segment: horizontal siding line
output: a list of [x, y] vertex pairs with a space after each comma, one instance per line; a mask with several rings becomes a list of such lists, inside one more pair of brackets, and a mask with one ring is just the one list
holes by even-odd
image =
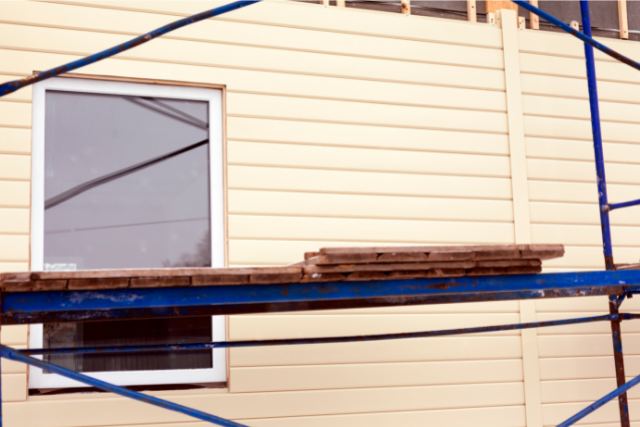
[[[506, 109], [494, 109], [478, 108], [462, 107], [444, 106], [436, 104], [422, 104], [381, 101], [364, 100], [351, 98], [324, 97], [315, 95], [299, 95], [284, 93], [263, 92], [238, 90], [227, 90], [227, 93], [233, 93], [255, 95], [308, 99], [322, 100], [360, 103], [380, 105], [385, 105], [402, 106], [420, 108], [433, 108], [447, 110], [455, 110], [475, 112], [507, 113]], [[462, 87], [458, 89], [483, 91], [482, 89], [462, 88]], [[444, 86], [430, 84], [425, 86], [443, 87]]]
[[0, 263], [28, 263], [29, 261], [29, 259], [28, 258], [24, 259], [1, 259], [0, 257]]
[[[364, 412], [344, 412], [324, 413], [319, 413], [311, 415], [287, 416], [262, 417], [258, 418], [236, 418], [235, 421], [242, 422], [266, 419], [284, 419], [307, 418], [338, 416], [367, 415], [378, 414], [391, 414], [412, 413], [453, 411], [458, 410], [465, 410], [499, 408], [524, 408], [524, 401], [520, 404], [507, 404], [499, 406], [491, 405], [463, 406], [458, 406], [442, 408], [420, 409], [411, 410], [381, 411], [376, 410]], [[315, 391], [313, 390], [302, 390], [297, 393], [302, 393], [306, 391]], [[257, 392], [261, 394], [265, 392]], [[6, 402], [10, 404], [12, 402]]]
[[[570, 141], [581, 141], [593, 143], [593, 138], [584, 138], [565, 136], [559, 137], [555, 136], [541, 135], [525, 134], [525, 138], [547, 139], [554, 140], [558, 140], [558, 139]], [[640, 142], [635, 141], [622, 141], [614, 140], [616, 141], [608, 140], [603, 140], [603, 144], [625, 144], [636, 145], [640, 144]]]
[[267, 167], [287, 169], [319, 170], [332, 171], [354, 172], [375, 173], [381, 173], [411, 175], [447, 176], [452, 176], [470, 178], [482, 178], [505, 179], [510, 179], [510, 176], [486, 175], [465, 175], [452, 173], [450, 174], [440, 174], [426, 173], [402, 171], [388, 171], [368, 169], [357, 169], [337, 168], [333, 168], [313, 166], [298, 166], [276, 165], [267, 165], [256, 163], [227, 162], [227, 164], [231, 166], [258, 167]]
[[10, 151], [0, 150], [0, 155], [8, 155], [27, 156], [31, 156], [31, 152], [24, 152]]
[[[526, 117], [535, 117], [550, 118], [566, 120], [571, 120], [587, 122], [591, 122], [591, 118], [586, 118], [563, 116], [558, 115], [540, 114], [527, 113], [523, 115]], [[609, 119], [603, 119], [601, 116], [600, 121], [602, 123], [616, 123], [623, 124], [640, 125], [640, 120], [638, 121], [615, 120]]]
[[[26, 100], [11, 98], [7, 98], [2, 100], [4, 102], [20, 103], [31, 104], [31, 102], [30, 100]], [[439, 106], [438, 108], [440, 108]]]
[[[8, 205], [0, 203], [0, 208], [3, 209], [30, 209], [30, 205]], [[0, 181], [1, 183], [1, 179]]]
[[[395, 389], [400, 388], [431, 387], [441, 387], [464, 386], [484, 385], [488, 383], [486, 381], [482, 382], [470, 382], [434, 384], [404, 385], [386, 385], [339, 387], [331, 388], [324, 388], [316, 389], [312, 388], [306, 389], [300, 388], [296, 388], [277, 390], [240, 391], [234, 391], [233, 395], [260, 393], [294, 392], [311, 391], [321, 390], [327, 392], [331, 391], [368, 390]], [[489, 384], [494, 385], [523, 383], [523, 380], [503, 381], [497, 382], [490, 382]]]
[[[338, 309], [328, 309], [332, 312], [327, 314], [323, 313], [326, 310], [310, 310], [307, 312], [273, 312], [267, 316], [292, 316], [325, 316], [329, 317], [334, 316], [389, 316], [408, 315], [406, 316], [429, 315], [433, 316], [440, 315], [476, 315], [499, 314], [519, 314], [519, 311], [466, 311], [462, 310], [458, 311], [434, 312], [412, 312], [408, 313], [388, 312], [377, 312], [355, 313], [351, 312], [343, 313], [338, 313]], [[390, 307], [371, 307], [369, 308], [362, 308], [362, 310], [387, 309]], [[244, 314], [240, 316], [255, 317], [259, 317], [263, 314]], [[387, 363], [385, 362], [369, 362], [372, 363]], [[391, 363], [406, 363], [404, 362], [388, 362]], [[412, 306], [398, 306], [404, 308]], [[236, 264], [238, 265], [245, 266], [244, 264]], [[516, 360], [514, 359], [504, 359], [507, 360]], [[441, 360], [445, 362], [450, 360]], [[410, 364], [415, 362], [406, 362]], [[478, 359], [481, 360], [489, 360], [487, 359]], [[457, 303], [460, 304], [467, 304], [465, 303]], [[417, 363], [421, 361], [414, 361]]]
[[[581, 100], [589, 100], [588, 93], [586, 90], [584, 96], [575, 96], [564, 94], [560, 95], [549, 93], [522, 91], [523, 95], [536, 96], [554, 98], [564, 99]], [[618, 99], [602, 97], [598, 94], [599, 101], [624, 104], [635, 105], [640, 104], [640, 101], [635, 102], [628, 100], [621, 101]], [[564, 76], [562, 77], [569, 79], [573, 77]], [[526, 72], [521, 74], [527, 74]]]
[[[249, 240], [272, 241], [276, 242], [281, 241], [294, 241], [317, 242], [326, 242], [328, 239], [308, 238], [275, 238], [253, 237], [229, 237], [229, 240]], [[342, 242], [365, 243], [371, 242], [388, 243], [403, 243], [410, 244], [415, 246], [417, 242], [413, 241], [392, 240], [376, 239], [371, 240], [349, 239], [330, 239], [331, 242]], [[444, 241], [430, 241], [429, 245], [463, 245], [456, 242]], [[478, 242], [468, 241], [468, 245], [486, 245], [486, 241]], [[513, 244], [513, 242], [497, 242], [493, 244]], [[272, 264], [275, 265], [283, 265], [281, 264]]]
[[[554, 383], [563, 382], [586, 381], [608, 380], [610, 379], [614, 380], [616, 379], [615, 372], [613, 376], [611, 376], [587, 378], [580, 377], [576, 378], [549, 379], [545, 380], [541, 380], [541, 382]], [[630, 380], [634, 378], [634, 376], [627, 376], [627, 380]]]
[[237, 114], [227, 114], [227, 117], [232, 117], [254, 119], [276, 120], [300, 122], [315, 123], [337, 124], [344, 125], [351, 125], [377, 127], [382, 127], [398, 129], [420, 129], [442, 131], [449, 131], [469, 133], [496, 135], [508, 135], [508, 132], [473, 130], [458, 129], [434, 127], [414, 126], [384, 124], [361, 122], [340, 121], [330, 120], [319, 120], [299, 119], [287, 117], [269, 116], [261, 116]]
[[[251, 21], [231, 18], [227, 17], [220, 18], [212, 18], [213, 21], [217, 20], [255, 25], [260, 25], [272, 27], [292, 28], [306, 30], [339, 34], [356, 35], [372, 37], [384, 39], [403, 40], [421, 42], [434, 43], [446, 45], [465, 46], [484, 49], [502, 50], [502, 46], [495, 47], [470, 43], [464, 43], [448, 42], [440, 40], [422, 39], [407, 37], [384, 35], [373, 33], [360, 32], [330, 29], [317, 27], [310, 27], [290, 25], [275, 24], [266, 22]], [[100, 8], [116, 10], [137, 12], [153, 14], [169, 16], [186, 17], [191, 15], [176, 12], [162, 11], [156, 11], [152, 10], [111, 6], [79, 3], [63, 1], [44, 1], [48, 3], [66, 4], [66, 5], [87, 7]], [[454, 23], [451, 25], [457, 25], [461, 27], [460, 23]]]
[[[567, 183], [576, 183], [591, 184], [596, 185], [596, 177], [594, 176], [593, 180], [582, 180], [572, 179], [562, 180], [555, 178], [551, 178], [547, 179], [541, 178], [529, 179], [529, 182], [544, 182]], [[612, 184], [627, 185], [632, 186], [637, 184], [630, 182], [613, 182], [607, 179], [607, 185]]]
[[[360, 58], [412, 63], [440, 65], [468, 68], [501, 71], [505, 68], [453, 63], [449, 62], [429, 61], [423, 61], [415, 59], [411, 59], [370, 55], [366, 55], [354, 53], [347, 53], [277, 46], [212, 40], [184, 37], [168, 36], [164, 35], [163, 39], [194, 43], [201, 43], [218, 45], [235, 46], [263, 49], [308, 53], [325, 55], [353, 57]], [[107, 34], [127, 36], [133, 38], [139, 36], [139, 33], [110, 30], [97, 30], [89, 27], [85, 28], [30, 23], [28, 22], [16, 22], [0, 20], [0, 24], [55, 29], [102, 34]], [[422, 41], [423, 43], [444, 44], [439, 42], [426, 42]]]
[[[383, 82], [416, 85], [447, 87], [466, 89], [482, 90], [505, 93], [505, 89], [494, 89], [486, 87], [451, 85], [427, 83], [415, 81], [408, 81], [388, 79], [379, 79], [328, 74], [323, 74], [287, 71], [283, 69], [268, 69], [248, 67], [231, 66], [227, 66], [219, 64], [209, 64], [187, 61], [176, 62], [165, 60], [140, 58], [132, 57], [121, 54], [110, 58], [112, 60], [120, 60], [135, 61], [153, 63], [164, 63], [178, 65], [206, 67], [209, 68], [219, 68], [235, 70], [241, 70], [284, 74], [289, 75], [299, 75], [323, 77], [347, 79], [348, 80], [359, 80], [377, 82]], [[0, 49], [36, 53], [47, 53], [78, 57], [82, 57], [95, 53], [68, 52], [43, 49], [35, 49], [17, 48], [0, 45]]]
[[29, 236], [30, 232], [17, 232], [5, 231], [1, 231], [0, 234], [0, 236]]
[[499, 220], [484, 220], [446, 219], [438, 219], [427, 217], [381, 217], [356, 215], [352, 216], [340, 215], [332, 215], [296, 214], [286, 213], [282, 214], [274, 213], [245, 212], [241, 211], [232, 211], [230, 208], [229, 215], [256, 216], [281, 217], [314, 218], [348, 219], [364, 219], [387, 220], [425, 221], [434, 222], [463, 222], [509, 224], [513, 224], [515, 221]]
[[[0, 183], [4, 181], [11, 182], [29, 182], [32, 180], [29, 178], [24, 178], [26, 179], [20, 178], [13, 178], [4, 177], [0, 178]], [[13, 153], [10, 155], [14, 155]]]
[[[347, 102], [363, 103], [367, 104], [382, 105], [400, 106], [422, 108], [430, 108], [448, 110], [454, 110], [474, 112], [507, 113], [506, 109], [498, 109], [478, 108], [464, 107], [444, 106], [437, 104], [421, 104], [373, 100], [349, 98], [326, 97], [314, 95], [298, 95], [286, 93], [254, 91], [236, 90], [227, 90], [227, 93], [233, 93], [254, 95], [267, 96], [273, 96], [302, 99], [308, 99]], [[492, 90], [478, 89], [465, 87], [430, 84], [421, 84], [421, 86], [440, 87], [444, 87], [452, 89], [468, 90], [473, 91], [483, 91], [496, 92]], [[4, 99], [1, 101], [12, 102], [31, 103], [31, 100], [10, 99]]]
[[26, 129], [31, 130], [31, 126], [14, 125], [4, 124], [0, 124], [0, 128], [19, 129]]
[[[550, 77], [571, 78], [578, 78], [586, 81], [586, 77], [581, 77], [570, 75], [563, 74], [547, 73], [527, 71], [522, 71], [521, 74], [537, 75]], [[598, 75], [597, 80], [599, 82], [619, 83], [624, 84], [631, 84], [640, 85], [640, 83], [629, 80], [617, 80], [599, 77]]]
[[[429, 363], [480, 363], [485, 361], [498, 362], [518, 361], [523, 359], [521, 357], [519, 358], [507, 358], [485, 359], [454, 360], [448, 359], [444, 359], [440, 361], [428, 360], [421, 361], [419, 360], [414, 361], [382, 362], [365, 362], [343, 363], [338, 363], [318, 364], [318, 363], [302, 365], [276, 365], [242, 366], [231, 366], [231, 369], [243, 369], [248, 370], [252, 369], [256, 370], [271, 369], [275, 367], [279, 367], [283, 368], [304, 366], [305, 368], [314, 367], [325, 367], [329, 366], [334, 367], [347, 367], [365, 365], [381, 365], [382, 368], [386, 365], [415, 365]], [[455, 384], [437, 384], [440, 385], [457, 385]], [[514, 381], [505, 381], [509, 383]], [[426, 386], [424, 385], [416, 385], [419, 386]]]
[[512, 201], [512, 198], [492, 198], [449, 196], [446, 195], [430, 196], [419, 194], [409, 194], [373, 193], [341, 192], [337, 191], [311, 190], [283, 189], [278, 189], [254, 187], [240, 187], [228, 186], [228, 190], [245, 191], [257, 191], [280, 192], [294, 193], [315, 194], [324, 194], [347, 195], [366, 196], [389, 197], [402, 197], [421, 198], [444, 199], [474, 200], [493, 201]]
[[598, 202], [591, 202], [571, 201], [572, 202], [559, 201], [551, 199], [547, 200], [548, 199], [535, 199], [531, 198], [529, 202], [542, 203], [559, 203], [572, 205], [571, 204], [581, 205], [598, 206]]
[[[455, 151], [438, 150], [432, 149], [424, 150], [412, 148], [377, 146], [370, 146], [343, 144], [332, 144], [294, 141], [264, 140], [249, 138], [236, 138], [228, 137], [226, 141], [259, 143], [268, 144], [277, 144], [303, 146], [307, 146], [327, 148], [348, 148], [361, 149], [398, 151], [407, 152], [430, 153], [440, 153], [458, 155], [473, 155], [499, 157], [509, 157], [509, 153], [505, 154], [481, 152]], [[454, 130], [448, 130], [452, 132], [459, 132]]]
[[[579, 60], [584, 61], [584, 57], [571, 55], [565, 55], [549, 52], [544, 52], [528, 50], [520, 50], [519, 52], [533, 55], [544, 56], [558, 57], [560, 58], [575, 59]], [[622, 63], [620, 61], [609, 57], [599, 57], [594, 60], [598, 62]], [[559, 34], [564, 34], [562, 33], [556, 33]]]
[[[534, 96], [544, 98], [570, 99], [575, 100], [589, 100], [588, 92], [586, 90], [584, 96], [561, 95], [536, 92], [529, 92], [523, 91], [523, 95]], [[628, 100], [623, 101], [616, 99], [611, 99], [602, 97], [598, 93], [598, 100], [604, 102], [608, 102], [618, 104], [639, 105], [640, 101], [636, 102]], [[572, 78], [570, 77], [564, 77], [567, 78]]]
[[[462, 222], [470, 224], [485, 224], [490, 221], [466, 220], [448, 220], [432, 220], [428, 222], [437, 223], [457, 223]], [[275, 216], [283, 218], [297, 217], [300, 215], [272, 215], [250, 214], [230, 214], [228, 215], [243, 216], [266, 216], [270, 217]], [[403, 219], [400, 221], [409, 222], [425, 222], [421, 219]], [[380, 221], [398, 221], [395, 219], [388, 219], [375, 218], [375, 220]], [[316, 218], [327, 218], [324, 216], [316, 216], [318, 217], [304, 215], [305, 217]], [[364, 218], [334, 218], [337, 219], [366, 219]], [[496, 221], [493, 223], [500, 224], [504, 224], [505, 222], [500, 222]], [[512, 222], [506, 222], [508, 224]]]
[[[553, 157], [528, 156], [527, 156], [527, 160], [531, 159], [538, 160], [549, 160], [563, 162], [561, 161], [568, 162], [577, 162], [593, 164], [595, 163], [595, 160], [579, 159], [569, 159]], [[638, 162], [627, 162], [608, 160], [605, 159], [605, 164], [610, 164], [633, 165], [640, 165], [640, 158]]]

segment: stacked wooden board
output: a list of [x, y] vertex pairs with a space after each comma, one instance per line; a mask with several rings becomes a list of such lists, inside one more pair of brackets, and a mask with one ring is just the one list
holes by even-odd
[[564, 254], [564, 247], [560, 245], [493, 245], [489, 246], [428, 246], [349, 248], [324, 248], [317, 252], [306, 253], [304, 261], [284, 267], [226, 268], [190, 268], [99, 270], [4, 273], [0, 276], [1, 291], [12, 292], [140, 288], [178, 286], [196, 286], [295, 283], [378, 280], [474, 276], [528, 274], [540, 273], [542, 260], [560, 257]]

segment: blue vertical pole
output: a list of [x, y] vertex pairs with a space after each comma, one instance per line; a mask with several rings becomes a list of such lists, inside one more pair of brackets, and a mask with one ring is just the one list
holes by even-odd
[[[593, 138], [596, 167], [602, 238], [606, 270], [614, 270], [611, 236], [610, 230], [608, 201], [606, 185], [604, 160], [598, 100], [596, 74], [594, 56], [594, 51], [591, 45], [584, 43], [588, 84]], [[580, 0], [582, 19], [583, 31], [587, 36], [591, 37], [591, 25], [588, 0]]]
[[[609, 208], [606, 188], [605, 169], [599, 111], [594, 53], [593, 47], [589, 44], [584, 43], [592, 127], [596, 168], [603, 248], [606, 270], [615, 270], [613, 259], [609, 215]], [[611, 321], [611, 325], [617, 386], [621, 387], [626, 383], [620, 325], [620, 321]], [[592, 38], [589, 4], [587, 0], [581, 0], [580, 4], [582, 19], [583, 33]], [[621, 427], [630, 427], [627, 397], [626, 393], [619, 395], [619, 405]], [[618, 314], [619, 304], [616, 296], [612, 295], [609, 298], [609, 306], [610, 314]]]

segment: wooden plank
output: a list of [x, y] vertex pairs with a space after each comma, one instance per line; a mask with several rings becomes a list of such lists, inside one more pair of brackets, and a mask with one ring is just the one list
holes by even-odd
[[[241, 215], [229, 215], [229, 239], [301, 240], [336, 241], [352, 242], [356, 241], [369, 244], [380, 242], [398, 242], [422, 244], [431, 241], [451, 243], [466, 243], [470, 240], [478, 242], [491, 242], [500, 243], [513, 240], [513, 228], [511, 224], [495, 223], [482, 223], [481, 227], [476, 223], [457, 221], [419, 221], [397, 220], [359, 219], [288, 217]], [[307, 247], [290, 262], [298, 261], [305, 251], [316, 249], [317, 247]]]
[[118, 289], [127, 288], [129, 285], [129, 278], [96, 278], [94, 279], [70, 279], [67, 286], [69, 290], [98, 289]]
[[303, 267], [306, 273], [325, 273], [338, 272], [342, 273], [358, 271], [364, 272], [369, 271], [387, 272], [396, 271], [426, 270], [439, 269], [460, 269], [491, 268], [526, 267], [539, 267], [542, 263], [538, 260], [520, 260], [516, 261], [510, 260], [504, 261], [485, 261], [477, 262], [471, 261], [449, 262], [435, 262], [431, 263], [411, 262], [404, 263], [400, 262], [394, 263], [370, 263], [343, 265], [308, 265]]
[[401, 0], [401, 13], [406, 15], [410, 15], [411, 13], [411, 7], [410, 0]]
[[525, 17], [518, 17], [518, 27], [521, 31], [522, 30], [526, 29], [526, 21]]
[[284, 283], [293, 282], [299, 282], [302, 277], [302, 270], [298, 267], [276, 267], [272, 268], [266, 268], [254, 269], [250, 276], [250, 283], [255, 284]]
[[487, 335], [487, 336], [472, 336], [407, 340], [401, 340], [394, 342], [347, 343], [341, 344], [289, 346], [237, 349], [231, 349], [230, 363], [232, 367], [263, 366], [323, 365], [332, 364], [352, 364], [386, 362], [477, 360], [488, 360], [520, 358], [522, 354], [520, 337], [516, 335], [506, 336]]
[[[2, 281], [2, 290], [6, 292], [19, 292], [42, 291], [54, 291], [67, 289], [68, 280], [32, 280], [28, 281]], [[94, 289], [91, 285], [87, 287]], [[100, 286], [96, 285], [96, 290]], [[84, 289], [80, 287], [76, 289]]]
[[228, 112], [229, 116], [255, 117], [343, 123], [364, 124], [382, 126], [404, 127], [460, 131], [487, 132], [501, 134], [507, 133], [506, 115], [501, 112], [461, 110], [368, 103], [356, 103], [345, 101], [262, 95], [231, 92], [228, 96]]
[[191, 278], [187, 277], [163, 277], [162, 276], [158, 277], [130, 278], [130, 288], [154, 288], [159, 287], [182, 286], [189, 286], [191, 283]]
[[513, 10], [517, 11], [517, 5], [510, 1], [500, 0], [485, 0], [485, 9], [487, 13], [495, 13], [502, 9]]
[[[531, 29], [538, 30], [539, 30], [539, 19], [538, 15], [530, 11], [530, 15]], [[530, 0], [531, 5], [538, 7], [538, 0]]]
[[[591, 270], [604, 268], [604, 263], [603, 259], [601, 242], [593, 246], [569, 246], [565, 245], [566, 253], [562, 259], [545, 261], [545, 267], [566, 268], [572, 269], [577, 268], [587, 269]], [[614, 257], [617, 263], [634, 263], [638, 262], [638, 247], [626, 247], [618, 245], [614, 247]]]
[[476, 0], [467, 0], [467, 20], [471, 22], [477, 22], [477, 15]]
[[[451, 86], [495, 90], [504, 90], [504, 82], [500, 80], [502, 76], [500, 69], [478, 68], [470, 77], [465, 67], [409, 61], [402, 61], [347, 55], [334, 55], [298, 50], [274, 49], [227, 43], [205, 43], [167, 38], [161, 38], [139, 50], [129, 50], [117, 59], [134, 59], [147, 61], [236, 68], [306, 74], [360, 78], [401, 82], [432, 83]], [[50, 28], [0, 24], [0, 38], [11, 41], [12, 49], [88, 55], [105, 48], [119, 44], [131, 39], [131, 35], [126, 35], [81, 31], [82, 37], [77, 37], [78, 31]]]
[[228, 141], [228, 161], [230, 165], [283, 167], [318, 168], [336, 170], [425, 174], [481, 176], [490, 177], [509, 177], [509, 159], [501, 156], [480, 156], [459, 154], [412, 152], [389, 150], [283, 144]]
[[375, 387], [435, 385], [479, 383], [501, 383], [523, 381], [520, 359], [511, 360], [489, 361], [426, 362], [406, 363], [292, 366], [285, 367], [232, 368], [230, 389], [232, 393], [239, 393], [269, 391], [309, 390]]
[[627, 12], [627, 4], [626, 0], [618, 0], [618, 11], [619, 21], [620, 35], [620, 39], [629, 39], [628, 21]]
[[510, 180], [506, 178], [493, 178], [458, 176], [428, 175], [393, 173], [381, 173], [361, 171], [341, 171], [331, 170], [229, 165], [229, 189], [272, 190], [297, 191], [357, 195], [421, 196], [509, 200], [511, 199], [511, 187]]

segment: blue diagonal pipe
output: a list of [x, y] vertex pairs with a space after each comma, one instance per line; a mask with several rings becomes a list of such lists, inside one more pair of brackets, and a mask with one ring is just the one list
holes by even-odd
[[17, 90], [43, 80], [60, 75], [110, 57], [150, 41], [162, 35], [191, 24], [254, 4], [262, 0], [240, 0], [220, 7], [196, 14], [179, 20], [147, 33], [121, 44], [89, 56], [37, 74], [21, 79], [7, 82], [0, 85], [0, 97], [4, 96]]
[[0, 353], [1, 357], [31, 365], [63, 376], [106, 391], [156, 406], [181, 413], [189, 416], [198, 419], [214, 424], [227, 427], [248, 427], [242, 424], [209, 414], [171, 402], [108, 383], [68, 369], [60, 366], [56, 365], [22, 354], [18, 351], [9, 347], [2, 345], [0, 348]]

